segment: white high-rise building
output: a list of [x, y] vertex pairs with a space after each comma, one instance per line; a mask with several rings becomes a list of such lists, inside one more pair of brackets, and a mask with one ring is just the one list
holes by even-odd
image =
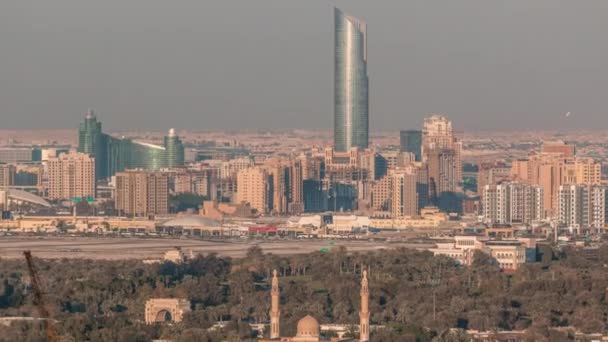
[[558, 208], [557, 219], [562, 226], [574, 229], [595, 228], [604, 228], [607, 222], [607, 211], [606, 200], [608, 193], [608, 187], [601, 186], [579, 185], [563, 185], [559, 187], [558, 196]]
[[534, 221], [543, 219], [543, 195], [542, 188], [522, 183], [511, 182], [491, 185], [486, 185], [484, 189], [483, 200], [483, 211], [484, 221], [489, 224], [506, 224], [521, 223], [528, 224]]

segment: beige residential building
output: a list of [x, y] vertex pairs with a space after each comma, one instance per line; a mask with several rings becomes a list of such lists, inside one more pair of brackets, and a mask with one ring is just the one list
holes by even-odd
[[429, 161], [432, 151], [451, 151], [454, 165], [453, 168], [453, 182], [456, 186], [462, 182], [462, 142], [456, 136], [452, 126], [452, 122], [444, 116], [438, 115], [433, 115], [424, 119], [422, 138], [422, 160], [429, 163], [429, 174], [432, 175], [440, 172], [434, 169], [438, 165]]
[[539, 185], [542, 189], [544, 198], [543, 203], [546, 217], [555, 217], [558, 213], [558, 194], [560, 186], [565, 185], [597, 185], [601, 184], [601, 164], [590, 158], [575, 158], [574, 155], [575, 150], [573, 145], [569, 145], [562, 142], [556, 143], [544, 143], [542, 149], [543, 152], [536, 154], [531, 154], [528, 159], [513, 161], [511, 169], [511, 177], [515, 180], [527, 183], [533, 185]]
[[166, 173], [158, 172], [152, 172], [137, 170], [131, 170], [123, 172], [116, 173], [116, 192], [115, 207], [122, 215], [135, 216], [166, 215], [169, 211], [169, 178]]
[[58, 157], [51, 158], [47, 161], [48, 173], [48, 197], [51, 199], [65, 199], [95, 197], [95, 159], [83, 153], [74, 152], [59, 155]]
[[391, 194], [391, 218], [413, 217], [418, 215], [417, 181], [416, 171], [411, 168], [405, 170], [401, 170], [393, 173], [390, 176], [392, 180], [391, 185], [392, 189]]
[[557, 195], [560, 186], [566, 182], [573, 181], [573, 164], [569, 160], [565, 159], [561, 153], [542, 153], [530, 155], [526, 161], [518, 161], [514, 163], [511, 172], [513, 179], [533, 185], [539, 185], [542, 189], [543, 197], [544, 217], [552, 217], [557, 211]]
[[[529, 164], [530, 163], [529, 159], [520, 159], [512, 161], [511, 166], [510, 177], [513, 181], [517, 181], [527, 183], [530, 177], [529, 173], [530, 169]], [[479, 189], [483, 189], [483, 187], [479, 187]]]
[[544, 141], [541, 148], [541, 153], [554, 153], [561, 154], [565, 158], [574, 158], [576, 150], [575, 149], [575, 145], [570, 144], [562, 141]]
[[443, 193], [456, 191], [459, 183], [458, 178], [458, 174], [459, 164], [458, 157], [455, 151], [451, 149], [426, 149], [428, 166], [429, 184], [429, 193], [431, 198], [435, 199], [441, 196]]
[[250, 168], [241, 170], [237, 174], [237, 183], [236, 204], [249, 203], [252, 208], [258, 211], [259, 214], [264, 214], [268, 212], [268, 173], [261, 167], [252, 167]]
[[588, 185], [597, 185], [601, 184], [602, 169], [602, 165], [598, 162], [591, 158], [577, 158], [575, 161], [575, 175], [577, 184]]
[[16, 168], [14, 165], [10, 164], [0, 164], [0, 187], [12, 186], [15, 184], [15, 180]]
[[501, 163], [480, 163], [479, 168], [478, 179], [477, 183], [478, 189], [478, 195], [483, 198], [483, 193], [486, 185], [491, 185], [498, 184], [502, 182], [507, 181], [511, 179], [511, 168], [505, 164]]

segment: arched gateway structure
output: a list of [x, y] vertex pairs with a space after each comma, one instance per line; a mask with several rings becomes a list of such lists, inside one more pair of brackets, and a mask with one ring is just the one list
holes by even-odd
[[160, 298], [158, 299], [151, 299], [146, 302], [145, 311], [145, 318], [146, 324], [152, 324], [160, 322], [181, 322], [185, 312], [190, 311], [190, 301], [183, 299]]

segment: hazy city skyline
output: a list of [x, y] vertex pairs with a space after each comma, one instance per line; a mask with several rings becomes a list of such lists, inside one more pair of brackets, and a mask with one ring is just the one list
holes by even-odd
[[185, 1], [178, 4], [138, 0], [126, 3], [114, 1], [95, 3], [61, 0], [50, 3], [11, 1], [0, 10], [0, 39], [3, 43], [3, 59], [0, 65], [0, 116], [3, 128], [71, 128], [78, 125], [86, 108], [94, 107], [108, 129], [179, 129], [316, 128], [330, 130], [333, 124], [333, 5], [369, 23], [370, 130], [419, 128], [425, 115], [441, 113], [458, 123], [458, 129], [577, 128], [603, 128], [608, 126], [608, 100], [604, 95], [608, 82], [608, 49], [604, 43], [608, 19], [607, 2], [514, 1], [497, 3], [465, 0], [454, 3], [432, 3], [420, 0], [404, 2], [332, 1], [283, 2], [279, 1]]

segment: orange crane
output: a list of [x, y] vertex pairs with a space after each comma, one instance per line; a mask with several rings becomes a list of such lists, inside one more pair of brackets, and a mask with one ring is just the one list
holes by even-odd
[[46, 306], [43, 294], [41, 290], [41, 285], [39, 277], [36, 269], [33, 262], [31, 251], [24, 251], [24, 255], [26, 260], [31, 279], [31, 283], [34, 295], [34, 301], [37, 306], [42, 319], [43, 319], [43, 324], [45, 328], [47, 337], [46, 340], [48, 342], [58, 342], [59, 340], [57, 332], [53, 324], [50, 320], [50, 313]]

